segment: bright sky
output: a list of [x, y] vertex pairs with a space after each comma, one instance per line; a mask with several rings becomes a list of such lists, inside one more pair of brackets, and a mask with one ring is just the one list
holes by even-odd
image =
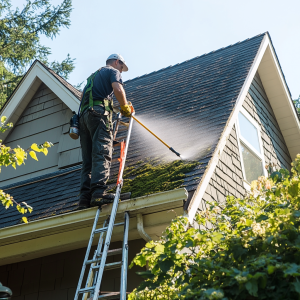
[[[155, 0], [148, 1], [134, 0], [116, 0], [112, 1], [94, 0], [73, 0], [73, 9], [70, 28], [62, 30], [60, 35], [54, 40], [43, 39], [43, 43], [52, 49], [50, 60], [63, 60], [69, 52], [71, 57], [76, 59], [76, 67], [69, 79], [70, 83], [75, 84], [82, 82], [94, 71], [105, 64], [106, 58], [112, 53], [120, 53], [125, 59], [130, 70], [123, 74], [124, 81], [192, 58], [249, 38], [264, 32], [269, 31], [291, 92], [294, 99], [300, 95], [300, 55], [299, 20], [300, 0], [253, 0], [249, 1], [237, 0]], [[20, 5], [24, 0], [11, 0], [16, 5]], [[59, 4], [62, 0], [53, 0], [53, 4]]]

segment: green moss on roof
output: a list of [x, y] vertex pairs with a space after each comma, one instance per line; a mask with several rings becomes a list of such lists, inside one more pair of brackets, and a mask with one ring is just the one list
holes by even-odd
[[[200, 163], [196, 161], [187, 161], [178, 160], [171, 162], [159, 162], [156, 160], [149, 160], [145, 162], [140, 161], [133, 166], [126, 167], [124, 171], [122, 193], [131, 192], [131, 198], [134, 198], [155, 193], [176, 189], [182, 186], [184, 179], [189, 175], [185, 175], [191, 171]], [[115, 178], [111, 180], [115, 182]]]

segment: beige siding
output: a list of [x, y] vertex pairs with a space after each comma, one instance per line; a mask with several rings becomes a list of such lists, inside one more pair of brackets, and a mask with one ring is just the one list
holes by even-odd
[[0, 181], [2, 186], [38, 176], [58, 170], [59, 168], [66, 167], [73, 165], [81, 161], [80, 145], [79, 140], [75, 141], [68, 136], [69, 122], [72, 115], [71, 111], [43, 82], [32, 99], [9, 135], [5, 140], [5, 144], [13, 148], [19, 145], [26, 150], [33, 143], [41, 144], [47, 141], [51, 142], [55, 145], [49, 149], [49, 153], [46, 157], [42, 154], [38, 153], [39, 162], [35, 161], [29, 157], [25, 165], [19, 166], [16, 170], [11, 167], [3, 168], [0, 177]]

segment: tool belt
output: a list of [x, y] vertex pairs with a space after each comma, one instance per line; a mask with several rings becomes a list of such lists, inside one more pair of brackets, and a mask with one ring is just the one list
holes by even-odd
[[114, 100], [105, 98], [100, 100], [94, 100], [92, 95], [92, 91], [94, 79], [96, 75], [101, 69], [102, 68], [100, 68], [87, 79], [87, 87], [82, 98], [82, 101], [86, 102], [86, 97], [88, 97], [89, 101], [88, 103], [82, 106], [81, 107], [80, 112], [81, 116], [83, 112], [87, 109], [93, 111], [93, 107], [97, 105], [103, 106], [105, 109], [105, 115], [108, 116], [106, 126], [107, 130], [111, 130], [112, 128], [112, 123], [113, 105], [113, 101]]

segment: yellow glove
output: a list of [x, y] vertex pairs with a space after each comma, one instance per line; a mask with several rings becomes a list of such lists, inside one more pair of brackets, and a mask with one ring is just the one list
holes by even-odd
[[126, 117], [129, 117], [130, 119], [131, 115], [131, 114], [134, 110], [132, 104], [129, 102], [128, 104], [121, 106], [121, 114]]

